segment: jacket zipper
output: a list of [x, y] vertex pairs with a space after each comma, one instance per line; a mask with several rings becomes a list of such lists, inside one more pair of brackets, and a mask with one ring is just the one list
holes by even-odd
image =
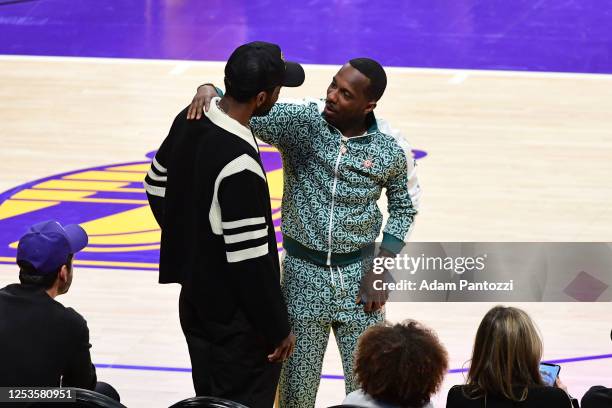
[[332, 242], [333, 215], [334, 208], [335, 204], [335, 195], [337, 186], [338, 172], [340, 161], [343, 154], [342, 150], [344, 145], [341, 141], [340, 149], [336, 161], [334, 173], [334, 179], [332, 189], [332, 196], [330, 212], [330, 216], [328, 236], [328, 245], [329, 247], [327, 257], [327, 265], [330, 266], [331, 264]]
[[[328, 125], [336, 130], [341, 137], [341, 141], [339, 153], [337, 157], [335, 166], [334, 175], [334, 179], [332, 189], [332, 197], [330, 211], [330, 215], [328, 235], [328, 250], [326, 266], [331, 266], [332, 242], [333, 217], [333, 213], [335, 204], [335, 196], [337, 184], [339, 166], [342, 155], [344, 154], [343, 149], [345, 149], [345, 138], [339, 130], [332, 125]], [[370, 132], [360, 136], [354, 138], [359, 138], [363, 137], [368, 136], [375, 132]]]

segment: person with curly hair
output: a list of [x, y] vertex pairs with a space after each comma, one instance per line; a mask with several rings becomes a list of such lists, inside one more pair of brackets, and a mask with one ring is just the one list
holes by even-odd
[[570, 408], [577, 405], [567, 393], [567, 389], [558, 378], [554, 387], [545, 385], [540, 374], [539, 367], [543, 352], [542, 340], [534, 323], [527, 313], [520, 309], [512, 307], [495, 306], [485, 315], [477, 331], [473, 349], [473, 353], [466, 384], [452, 387], [449, 391], [447, 401], [447, 408], [490, 408], [514, 406], [525, 408], [538, 408], [542, 407], [553, 408]]
[[448, 365], [448, 353], [432, 330], [413, 320], [407, 320], [402, 323], [394, 324], [386, 323], [374, 326], [365, 331], [359, 339], [355, 359], [355, 374], [361, 389], [350, 393], [342, 403], [374, 408], [432, 408], [430, 397], [437, 392], [442, 384]]

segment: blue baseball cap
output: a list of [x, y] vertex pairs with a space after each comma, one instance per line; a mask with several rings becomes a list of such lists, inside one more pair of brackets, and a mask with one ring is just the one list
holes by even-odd
[[62, 265], [66, 264], [69, 255], [77, 253], [87, 245], [88, 241], [88, 237], [83, 228], [76, 224], [62, 226], [58, 221], [52, 220], [48, 220], [31, 226], [26, 233], [20, 238], [17, 251], [17, 264], [21, 261], [25, 261], [31, 264], [39, 275], [46, 275], [57, 271]]

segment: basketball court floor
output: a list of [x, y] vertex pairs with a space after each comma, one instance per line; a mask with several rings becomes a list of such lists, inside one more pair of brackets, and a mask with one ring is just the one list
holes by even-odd
[[[90, 244], [77, 260], [71, 292], [57, 299], [81, 312], [88, 321], [99, 379], [114, 384], [127, 407], [165, 407], [193, 394], [187, 349], [178, 321], [178, 286], [157, 284], [158, 229], [148, 209], [141, 182], [154, 151], [163, 140], [175, 115], [190, 102], [197, 86], [207, 81], [222, 85], [223, 62], [238, 44], [259, 39], [280, 43], [287, 58], [306, 64], [306, 83], [298, 89], [282, 89], [281, 97], [323, 97], [332, 76], [348, 58], [370, 55], [388, 67], [389, 87], [375, 112], [403, 132], [417, 156], [423, 196], [411, 241], [460, 242], [611, 242], [612, 231], [612, 36], [605, 24], [612, 15], [609, 1], [515, 1], [511, 7], [501, 0], [419, 2], [415, 1], [314, 1], [295, 6], [278, 1], [235, 1], [155, 0], [87, 2], [60, 0], [0, 1], [0, 286], [17, 281], [14, 245], [29, 224], [51, 218], [80, 223], [90, 233]], [[531, 314], [541, 330], [545, 347], [544, 359], [560, 362], [562, 379], [573, 395], [580, 397], [591, 384], [612, 385], [612, 307], [609, 302], [516, 303]], [[451, 369], [433, 405], [443, 408], [449, 386], [463, 382], [477, 325], [493, 303], [391, 303], [386, 307], [389, 321], [413, 318], [434, 328], [449, 351]], [[339, 404], [344, 396], [340, 359], [332, 336], [325, 361], [316, 407]], [[282, 173], [279, 155], [264, 145], [262, 154], [268, 174], [276, 223], [280, 223]]]

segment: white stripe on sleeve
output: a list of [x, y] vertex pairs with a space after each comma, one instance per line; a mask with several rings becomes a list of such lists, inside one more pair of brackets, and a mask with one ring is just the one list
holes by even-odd
[[235, 263], [240, 262], [245, 260], [257, 258], [268, 254], [268, 243], [252, 248], [237, 251], [227, 252], [226, 253], [228, 263]]
[[152, 169], [149, 169], [147, 173], [148, 177], [155, 181], [162, 181], [166, 182], [167, 180], [167, 176], [158, 176], [158, 175], [154, 173]]
[[159, 163], [155, 157], [154, 156], [152, 164], [155, 166], [156, 170], [157, 170], [161, 173], [167, 173], [167, 169], [159, 164]]
[[224, 240], [226, 244], [231, 244], [260, 238], [264, 237], [268, 235], [268, 230], [267, 225], [265, 228], [258, 230], [252, 231], [248, 231], [243, 233], [228, 235], [224, 235]]
[[249, 218], [235, 221], [223, 222], [221, 223], [223, 229], [233, 229], [260, 224], [265, 224], [266, 222], [265, 217], [255, 217], [253, 218]]
[[147, 181], [143, 181], [143, 184], [145, 188], [146, 192], [147, 192], [152, 195], [160, 197], [165, 197], [165, 193], [166, 189], [165, 187], [152, 186], [147, 183], [145, 182]]

